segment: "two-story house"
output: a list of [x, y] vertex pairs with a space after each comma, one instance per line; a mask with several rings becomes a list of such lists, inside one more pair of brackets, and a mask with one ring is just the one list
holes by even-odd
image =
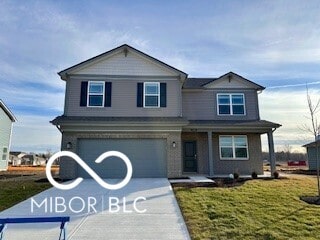
[[13, 114], [10, 110], [4, 103], [0, 98], [0, 171], [7, 170], [8, 166], [9, 155], [11, 142], [12, 129], [12, 125], [16, 120], [15, 116]]
[[[98, 164], [94, 162], [97, 157], [107, 151], [114, 150], [122, 152], [128, 156], [133, 165], [133, 177], [180, 177], [192, 174], [200, 174], [209, 176], [234, 173], [250, 174], [254, 171], [259, 174], [263, 174], [260, 134], [268, 134], [271, 165], [273, 172], [274, 166], [273, 131], [281, 125], [263, 120], [259, 117], [258, 94], [265, 88], [231, 72], [217, 78], [188, 78], [187, 74], [128, 45], [123, 45], [112, 50], [73, 66], [58, 73], [66, 85], [64, 114], [51, 122], [58, 127], [62, 134], [62, 142], [61, 149], [75, 152], [98, 174], [104, 178], [123, 178], [126, 173], [126, 167], [120, 159], [109, 158]], [[72, 159], [62, 158], [60, 168], [61, 178], [89, 177], [85, 171]]]

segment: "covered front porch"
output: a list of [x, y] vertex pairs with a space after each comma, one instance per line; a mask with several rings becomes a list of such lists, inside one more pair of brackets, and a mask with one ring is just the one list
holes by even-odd
[[[261, 144], [261, 135], [267, 133], [269, 150], [269, 157], [271, 172], [272, 174], [276, 169], [274, 147], [273, 132], [281, 125], [274, 123], [260, 120], [258, 121], [207, 121], [190, 121], [189, 125], [184, 127], [181, 135], [182, 147], [182, 170], [183, 176], [202, 175], [213, 177], [221, 176], [228, 176], [229, 174], [237, 172], [241, 175], [251, 175], [252, 172], [256, 172], [259, 175], [263, 175], [263, 166]], [[240, 138], [245, 139], [246, 144], [242, 143], [243, 147], [232, 151], [237, 153], [246, 152], [241, 158], [234, 157], [226, 158], [223, 155], [225, 150], [221, 144], [222, 138], [227, 139], [233, 139], [233, 149]]]

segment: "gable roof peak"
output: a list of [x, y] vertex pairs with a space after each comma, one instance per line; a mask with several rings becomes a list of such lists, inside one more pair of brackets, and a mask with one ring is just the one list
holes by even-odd
[[266, 88], [262, 86], [238, 74], [231, 71], [230, 71], [225, 74], [224, 74], [212, 81], [204, 85], [204, 87], [210, 84], [212, 84], [212, 82], [219, 82], [217, 81], [221, 80], [226, 77], [228, 78], [229, 82], [235, 77], [239, 78], [244, 81], [253, 86], [255, 89], [260, 91], [265, 89]]
[[96, 61], [100, 60], [102, 58], [122, 50], [124, 51], [125, 56], [127, 56], [129, 50], [130, 50], [162, 66], [169, 69], [174, 72], [178, 73], [180, 75], [180, 79], [183, 81], [187, 78], [188, 74], [176, 68], [165, 63], [160, 60], [153, 57], [133, 47], [127, 44], [123, 44], [119, 46], [103, 53], [72, 66], [63, 70], [59, 72], [58, 73], [62, 80], [67, 80], [67, 75], [72, 71], [78, 68], [80, 68], [88, 64], [93, 63]]

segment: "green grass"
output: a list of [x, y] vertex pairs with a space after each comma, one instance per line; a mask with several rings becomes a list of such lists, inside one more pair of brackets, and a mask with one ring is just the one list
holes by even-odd
[[289, 179], [273, 180], [257, 180], [247, 181], [244, 185], [232, 188], [175, 188], [175, 193], [182, 211], [191, 235], [192, 239], [224, 239], [228, 240], [237, 239], [252, 239], [256, 240], [261, 239], [266, 240], [277, 239], [281, 240], [290, 239], [320, 239], [320, 206], [310, 205], [299, 200], [299, 197], [303, 195], [316, 195], [316, 179], [313, 177], [301, 177], [297, 176]]
[[22, 181], [18, 180], [11, 180], [9, 181], [0, 181], [0, 211], [2, 211], [28, 198], [51, 187], [51, 184], [47, 182], [36, 182], [33, 180], [26, 180]]

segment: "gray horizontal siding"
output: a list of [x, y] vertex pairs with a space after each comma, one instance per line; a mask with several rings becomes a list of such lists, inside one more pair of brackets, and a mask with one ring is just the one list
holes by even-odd
[[126, 56], [122, 49], [119, 52], [111, 56], [106, 56], [101, 59], [93, 64], [85, 67], [82, 69], [77, 70], [73, 73], [82, 74], [97, 74], [101, 75], [105, 74], [112, 75], [127, 75], [146, 76], [150, 75], [165, 76], [172, 76], [176, 74], [172, 69], [165, 67], [155, 61], [152, 61], [146, 57], [133, 51], [129, 50]]
[[[85, 80], [75, 79], [68, 79], [66, 86], [65, 115], [70, 116], [93, 116], [116, 117], [176, 117], [181, 116], [181, 84], [177, 79], [165, 80], [145, 80], [143, 81], [135, 78], [133, 79], [121, 79], [111, 80], [105, 79], [104, 81], [112, 82], [112, 92], [111, 107], [100, 108], [84, 107], [80, 107], [80, 95], [81, 81], [89, 81], [90, 79]], [[167, 107], [163, 108], [138, 108], [136, 104], [137, 100], [137, 82], [146, 82], [150, 81], [165, 82], [167, 83]]]
[[[230, 174], [236, 172], [240, 174], [251, 174], [254, 170], [258, 174], [263, 174], [263, 164], [261, 150], [261, 140], [259, 134], [248, 134], [247, 136], [248, 142], [249, 160], [221, 160], [219, 151], [219, 135], [215, 134], [213, 136], [213, 155], [214, 161], [213, 159], [214, 174]], [[223, 135], [225, 134], [220, 134]]]
[[0, 108], [0, 170], [4, 170], [7, 169], [7, 161], [2, 160], [3, 148], [3, 147], [7, 147], [9, 152], [9, 148], [11, 132], [12, 123], [11, 121], [4, 111]]
[[[316, 170], [317, 168], [316, 147], [309, 147], [307, 148], [308, 162], [309, 170]], [[319, 145], [318, 150], [319, 156], [320, 154], [320, 147]]]
[[[183, 116], [190, 120], [255, 120], [259, 119], [258, 101], [257, 94], [255, 90], [218, 90], [214, 89], [216, 90], [184, 91], [182, 93], [182, 106]], [[217, 113], [217, 93], [243, 93], [245, 96], [245, 101], [246, 115], [242, 116], [219, 116]]]

